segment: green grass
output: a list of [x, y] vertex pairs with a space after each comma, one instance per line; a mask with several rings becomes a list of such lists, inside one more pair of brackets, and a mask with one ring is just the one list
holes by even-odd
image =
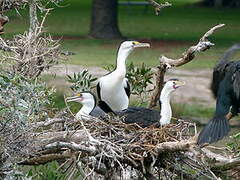
[[[119, 6], [119, 26], [123, 35], [133, 39], [138, 39], [142, 41], [148, 41], [152, 42], [152, 48], [137, 50], [130, 55], [128, 62], [132, 61], [139, 65], [143, 62], [150, 66], [156, 66], [158, 63], [158, 57], [163, 54], [169, 57], [178, 57], [191, 45], [195, 44], [204, 33], [211, 27], [219, 23], [224, 23], [227, 25], [219, 30], [210, 38], [216, 45], [210, 50], [206, 52], [198, 54], [196, 60], [182, 67], [187, 69], [198, 68], [212, 68], [223, 52], [232, 44], [240, 41], [240, 25], [239, 21], [240, 13], [239, 9], [217, 9], [202, 7], [197, 4], [200, 0], [180, 0], [182, 1], [170, 0], [173, 6], [162, 10], [159, 16], [155, 15], [151, 6], [145, 14], [144, 7], [132, 7], [130, 15], [128, 12], [128, 8], [124, 6]], [[71, 56], [67, 63], [72, 64], [88, 66], [104, 66], [115, 63], [116, 56], [116, 51], [120, 41], [107, 41], [88, 39], [88, 33], [90, 24], [91, 8], [91, 1], [87, 0], [69, 0], [62, 3], [63, 8], [55, 8], [47, 19], [46, 24], [46, 30], [52, 34], [59, 37], [65, 36], [62, 41], [63, 49], [77, 53], [75, 56]], [[27, 14], [27, 10], [20, 10], [21, 17], [17, 16], [15, 11], [9, 12], [10, 22], [5, 26], [6, 33], [5, 37], [10, 37], [16, 33], [20, 33], [27, 29], [28, 25]], [[159, 40], [165, 42], [159, 44]]]
[[[172, 105], [173, 112], [173, 116], [176, 117], [181, 118], [189, 118], [193, 117], [200, 118], [204, 118], [208, 119], [212, 117], [214, 113], [214, 108], [210, 108], [202, 105], [194, 104], [185, 104], [177, 103]], [[184, 117], [183, 116], [184, 114]]]

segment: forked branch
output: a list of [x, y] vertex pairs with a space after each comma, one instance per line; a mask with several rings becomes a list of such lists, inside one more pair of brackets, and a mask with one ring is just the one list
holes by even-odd
[[157, 15], [159, 15], [159, 13], [161, 10], [162, 9], [166, 7], [168, 7], [172, 5], [173, 4], [167, 3], [169, 2], [161, 3], [162, 4], [155, 2], [157, 1], [151, 0], [147, 0], [149, 3], [150, 1], [150, 3], [155, 9], [156, 16]]
[[160, 64], [157, 69], [156, 78], [155, 88], [150, 101], [149, 106], [151, 108], [155, 107], [160, 96], [161, 91], [163, 86], [164, 78], [165, 73], [167, 69], [169, 69], [173, 67], [178, 67], [190, 62], [191, 61], [194, 59], [195, 55], [195, 53], [207, 50], [207, 49], [211, 49], [209, 48], [214, 45], [214, 44], [209, 41], [208, 38], [211, 35], [218, 29], [224, 26], [224, 24], [220, 24], [215, 26], [205, 33], [200, 39], [197, 45], [193, 46], [191, 46], [188, 50], [183, 53], [181, 58], [177, 59], [173, 59], [162, 56], [159, 58], [160, 62]]

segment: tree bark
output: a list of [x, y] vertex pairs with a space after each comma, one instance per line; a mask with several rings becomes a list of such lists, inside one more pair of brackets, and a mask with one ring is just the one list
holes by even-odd
[[4, 16], [0, 14], [0, 35], [4, 33], [4, 28], [3, 27], [9, 20], [7, 16]]
[[29, 15], [30, 21], [29, 32], [32, 33], [36, 32], [36, 27], [37, 29], [39, 22], [38, 24], [37, 9], [37, 4], [36, 0], [33, 0], [29, 1]]
[[118, 1], [116, 0], [93, 0], [92, 3], [92, 13], [91, 18], [90, 35], [91, 37], [99, 39], [121, 39], [123, 38], [119, 30], [117, 16], [117, 11]]

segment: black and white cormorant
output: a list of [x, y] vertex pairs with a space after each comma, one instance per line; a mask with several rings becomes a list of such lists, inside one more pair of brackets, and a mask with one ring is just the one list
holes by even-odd
[[128, 123], [136, 123], [143, 127], [146, 127], [157, 123], [161, 125], [165, 125], [170, 123], [172, 116], [172, 111], [171, 107], [170, 102], [171, 93], [177, 89], [185, 84], [185, 82], [180, 81], [177, 79], [169, 79], [165, 84], [161, 92], [160, 99], [161, 108], [160, 112], [156, 110], [140, 107], [130, 107], [122, 112], [118, 112], [119, 115], [124, 116], [125, 116], [125, 122]]
[[[160, 113], [159, 111], [141, 107], [129, 107], [128, 109], [114, 113], [121, 117], [124, 116], [124, 122], [127, 123], [136, 123], [142, 127], [146, 127], [160, 122], [160, 126], [161, 125], [169, 124], [172, 117], [172, 112], [170, 103], [170, 99], [171, 93], [181, 86], [185, 84], [185, 83], [180, 81], [177, 79], [169, 79], [165, 84], [163, 88], [160, 97], [161, 109]], [[96, 104], [96, 99], [94, 95], [90, 92], [82, 92], [73, 97], [69, 97], [65, 100], [68, 102], [76, 101], [84, 105], [76, 115], [76, 119], [87, 119], [92, 117], [90, 116], [99, 117], [103, 117], [106, 115], [104, 111], [99, 108]]]
[[126, 60], [129, 55], [135, 48], [142, 47], [150, 47], [150, 43], [142, 43], [135, 41], [124, 41], [120, 46], [118, 50], [117, 57], [117, 64], [115, 70], [100, 78], [99, 79], [97, 86], [97, 93], [100, 100], [99, 102], [99, 106], [106, 112], [110, 112], [111, 110], [116, 111], [121, 111], [128, 108], [130, 92], [130, 86], [126, 78], [125, 79], [126, 73], [126, 63], [125, 65]]
[[96, 105], [96, 98], [94, 94], [89, 91], [83, 91], [85, 92], [77, 93], [75, 96], [66, 98], [66, 102], [77, 102], [82, 104], [82, 106], [78, 113], [75, 116], [76, 119], [80, 120], [85, 119], [85, 120], [90, 118], [93, 117], [102, 117], [106, 115], [106, 114], [102, 109], [97, 106]]
[[230, 117], [236, 116], [240, 111], [240, 61], [229, 61], [229, 55], [235, 50], [240, 48], [240, 44], [234, 46], [225, 53], [223, 57], [215, 67], [213, 73], [211, 87], [211, 89], [216, 99], [216, 108], [214, 116], [208, 123], [200, 133], [198, 137], [198, 144], [211, 143], [215, 142], [222, 139], [223, 137], [227, 135], [230, 130], [229, 121]]

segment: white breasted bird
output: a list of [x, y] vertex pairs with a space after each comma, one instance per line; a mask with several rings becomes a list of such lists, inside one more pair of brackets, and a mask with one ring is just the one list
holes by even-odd
[[94, 94], [89, 91], [83, 91], [85, 92], [78, 93], [74, 96], [66, 98], [66, 102], [77, 102], [82, 104], [82, 106], [78, 113], [76, 114], [75, 118], [79, 120], [86, 119], [88, 119], [92, 117], [97, 117], [104, 116], [106, 115], [104, 111], [102, 110], [97, 106], [96, 105], [96, 98]]
[[119, 114], [125, 116], [125, 122], [128, 123], [136, 123], [143, 127], [146, 127], [155, 123], [160, 123], [160, 125], [165, 125], [170, 123], [172, 116], [172, 111], [170, 103], [170, 98], [173, 91], [182, 86], [186, 83], [181, 81], [177, 79], [169, 79], [165, 84], [161, 92], [160, 98], [161, 108], [160, 112], [156, 110], [140, 107], [130, 107], [127, 109], [121, 112], [119, 112]]
[[135, 41], [125, 41], [123, 42], [122, 42], [118, 50], [117, 57], [117, 62], [115, 70], [100, 78], [99, 79], [97, 86], [97, 90], [98, 96], [100, 100], [99, 102], [99, 106], [107, 113], [107, 112], [116, 111], [121, 111], [128, 108], [129, 102], [130, 90], [130, 86], [126, 78], [125, 79], [126, 73], [126, 60], [129, 55], [135, 48], [142, 47], [150, 47], [150, 43], [142, 43]]

